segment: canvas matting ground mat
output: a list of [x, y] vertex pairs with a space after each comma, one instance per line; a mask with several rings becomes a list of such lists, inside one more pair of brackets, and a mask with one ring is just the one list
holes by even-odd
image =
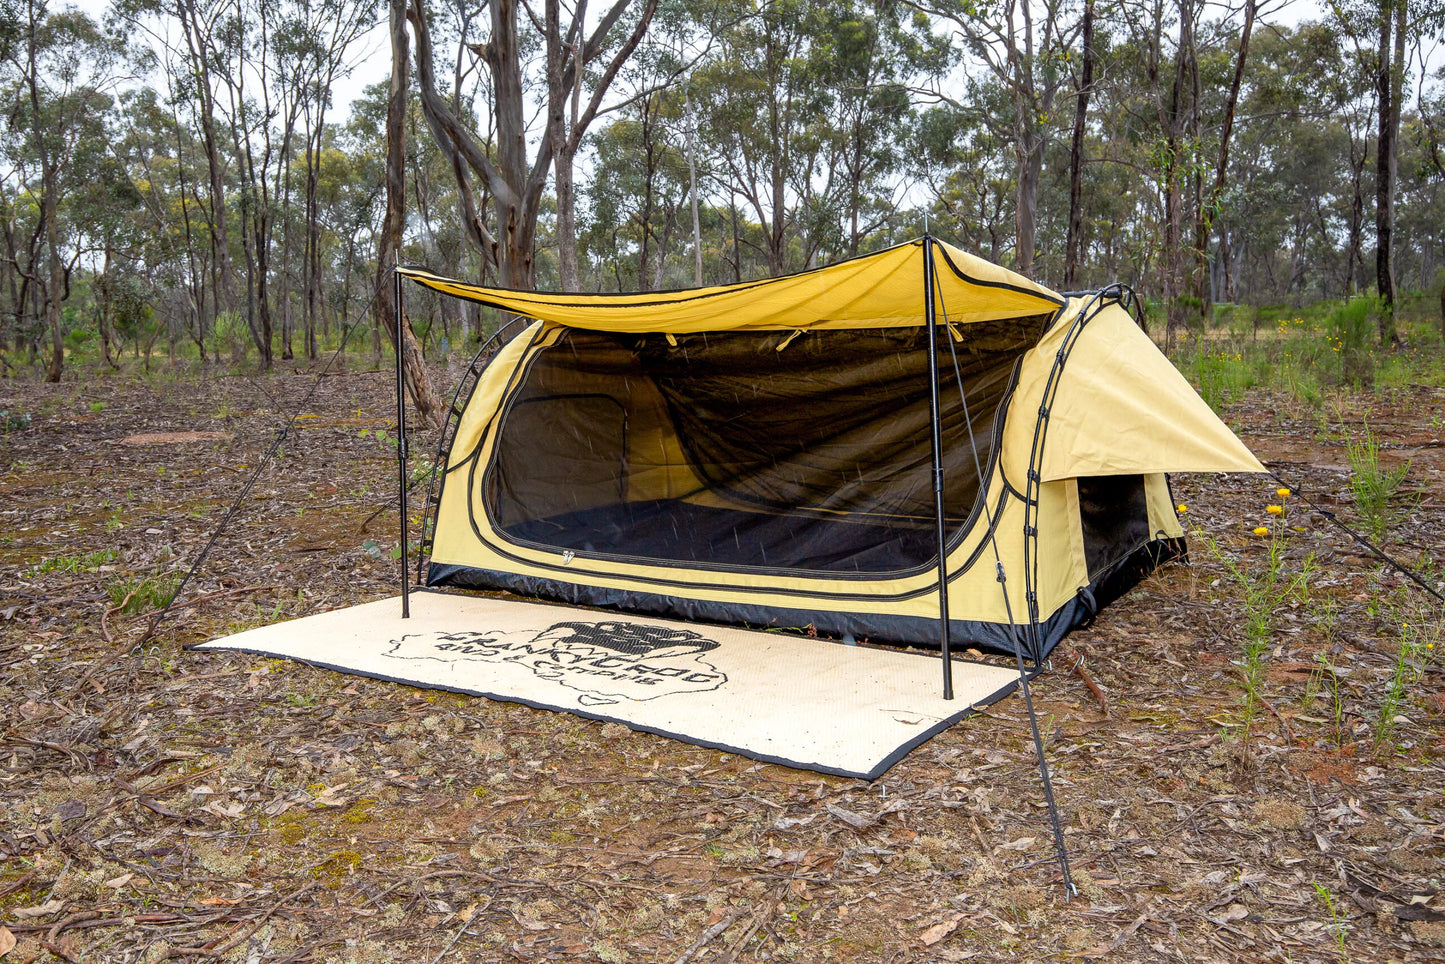
[[199, 645], [200, 649], [228, 649], [293, 659], [354, 674], [564, 711], [770, 762], [837, 775], [875, 779], [913, 749], [981, 705], [1005, 697], [1017, 683], [1017, 672], [1002, 666], [955, 661], [953, 702], [941, 699], [941, 665], [936, 655], [853, 646], [793, 636], [592, 611], [509, 599], [420, 591], [411, 594], [411, 619], [401, 620], [399, 597], [266, 626]]

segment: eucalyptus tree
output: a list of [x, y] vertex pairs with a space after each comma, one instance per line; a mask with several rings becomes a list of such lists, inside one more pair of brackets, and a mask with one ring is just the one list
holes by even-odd
[[1379, 314], [1379, 338], [1384, 345], [1399, 342], [1394, 316], [1397, 291], [1394, 261], [1396, 248], [1395, 225], [1396, 198], [1399, 174], [1400, 127], [1409, 66], [1423, 40], [1445, 36], [1445, 0], [1331, 0], [1330, 9], [1338, 27], [1358, 45], [1371, 48], [1374, 56], [1365, 62], [1375, 91], [1377, 134], [1375, 181], [1376, 287], [1383, 307]]
[[[643, 37], [656, 9], [656, 0], [616, 0], [592, 21], [583, 0], [566, 12], [558, 0], [544, 0], [540, 14], [523, 0], [491, 0], [486, 5], [490, 29], [484, 39], [470, 37], [471, 18], [463, 17], [455, 58], [467, 64], [465, 73], [486, 79], [486, 125], [494, 134], [488, 140], [447, 101], [439, 81], [431, 27], [432, 14], [417, 0], [406, 11], [416, 33], [418, 89], [431, 133], [452, 165], [468, 238], [495, 266], [502, 285], [530, 289], [535, 283], [534, 247], [546, 180], [556, 164], [560, 279], [563, 288], [577, 287], [572, 163], [588, 129], [601, 111], [610, 86]], [[527, 93], [534, 84], [546, 90], [535, 148], [528, 151]], [[478, 185], [492, 204], [491, 218], [476, 201]]]
[[994, 262], [1001, 262], [1014, 240], [1015, 164], [1001, 137], [992, 126], [980, 122], [979, 114], [993, 109], [1006, 114], [1010, 100], [997, 85], [984, 82], [975, 87], [979, 111], [962, 111], [950, 104], [937, 104], [919, 113], [910, 139], [915, 146], [911, 172], [928, 190], [932, 220], [942, 233], [956, 236], [965, 250]]
[[926, 24], [913, 24], [908, 17], [912, 9], [900, 2], [863, 3], [852, 0], [836, 0], [823, 6], [823, 48], [814, 58], [832, 90], [827, 110], [832, 148], [830, 166], [838, 172], [838, 208], [844, 221], [845, 255], [859, 255], [867, 237], [887, 222], [896, 209], [901, 195], [895, 177], [904, 166], [913, 112], [909, 84], [920, 74], [938, 74], [948, 62], [947, 39], [933, 34]]
[[684, 139], [675, 135], [685, 105], [681, 92], [650, 88], [631, 102], [593, 136], [596, 163], [587, 197], [590, 209], [584, 234], [589, 255], [597, 260], [597, 268], [611, 275], [611, 285], [619, 290], [647, 291], [664, 287], [668, 247], [689, 202], [689, 179]]
[[[115, 338], [114, 312], [116, 287], [124, 275], [143, 275], [153, 282], [159, 280], [146, 263], [149, 221], [145, 212], [143, 198], [128, 169], [128, 152], [116, 145], [125, 138], [119, 127], [108, 124], [104, 139], [88, 140], [84, 149], [92, 155], [84, 165], [87, 174], [69, 189], [64, 200], [74, 226], [71, 243], [75, 253], [87, 260], [92, 290], [91, 307], [105, 363], [116, 366], [111, 353]], [[195, 331], [193, 314], [186, 312], [182, 321], [169, 326], [174, 340]], [[165, 268], [173, 268], [176, 263], [174, 244], [162, 243]], [[168, 271], [164, 278], [181, 282], [183, 278]], [[174, 284], [172, 290], [187, 291], [183, 284]]]
[[405, 382], [423, 421], [438, 428], [442, 423], [441, 409], [409, 321], [394, 299], [390, 273], [399, 262], [405, 228], [406, 174], [406, 120], [410, 68], [406, 0], [389, 0], [389, 32], [392, 56], [391, 72], [386, 99], [385, 121], [384, 211], [377, 249], [374, 308], [378, 330], [384, 326], [391, 334], [393, 347], [402, 364]]
[[[1008, 95], [1012, 107], [1009, 127], [982, 115], [980, 119], [993, 124], [996, 134], [1009, 143], [1016, 165], [1014, 210], [1016, 229], [1013, 269], [1031, 275], [1036, 251], [1037, 203], [1045, 153], [1060, 124], [1055, 103], [1069, 85], [1068, 57], [1082, 31], [1083, 21], [1072, 16], [1074, 0], [928, 0], [916, 4], [921, 10], [950, 24], [963, 51]], [[965, 110], [970, 106], [953, 95], [946, 77], [932, 89], [933, 96]], [[979, 77], [970, 77], [967, 89], [971, 95], [978, 90]]]
[[[151, 47], [151, 59], [165, 93], [165, 103], [174, 120], [179, 153], [179, 138], [197, 135], [206, 170], [203, 178], [182, 174], [196, 185], [190, 189], [199, 204], [193, 221], [191, 209], [184, 210], [188, 241], [203, 233], [209, 257], [192, 256], [205, 262], [210, 283], [198, 292], [203, 330], [206, 317], [235, 313], [236, 301], [230, 218], [227, 200], [234, 168], [220, 107], [223, 37], [235, 0], [166, 0], [160, 5], [142, 0], [113, 0], [109, 11], [117, 26]], [[211, 306], [206, 308], [205, 288], [209, 290]]]
[[1069, 206], [1063, 285], [1067, 288], [1075, 286], [1077, 276], [1083, 226], [1082, 192], [1083, 188], [1083, 165], [1089, 100], [1093, 92], [1095, 58], [1094, 53], [1094, 0], [1085, 0], [1081, 23], [1080, 43], [1082, 48], [1080, 74], [1073, 78], [1076, 92], [1076, 103], [1070, 150]]
[[303, 142], [305, 189], [304, 204], [305, 245], [304, 268], [305, 333], [307, 357], [314, 361], [318, 354], [317, 329], [322, 310], [322, 237], [318, 197], [321, 157], [326, 131], [326, 117], [332, 104], [334, 84], [351, 74], [353, 66], [349, 59], [355, 45], [370, 28], [377, 6], [376, 0], [298, 0], [286, 22], [283, 51], [293, 63], [294, 82], [301, 88], [299, 97]]
[[13, 0], [0, 10], [0, 56], [5, 68], [4, 87], [8, 121], [6, 153], [30, 161], [29, 175], [17, 187], [34, 201], [44, 239], [44, 265], [33, 263], [24, 283], [35, 286], [42, 300], [50, 340], [46, 379], [59, 382], [65, 365], [61, 305], [69, 296], [70, 273], [78, 257], [71, 225], [62, 224], [62, 197], [90, 178], [107, 138], [106, 122], [113, 106], [108, 89], [121, 48], [119, 42], [99, 29], [89, 17], [69, 7], [52, 14], [44, 0]]
[[808, 137], [816, 135], [829, 93], [817, 59], [811, 57], [811, 46], [823, 23], [823, 10], [807, 0], [775, 0], [734, 19], [718, 32], [716, 55], [693, 75], [692, 84], [704, 132], [704, 146], [717, 160], [719, 175], [731, 195], [741, 199], [758, 228], [769, 275], [778, 276], [789, 270], [789, 229], [799, 216], [795, 185], [814, 172], [801, 163], [810, 156]]
[[1214, 223], [1224, 201], [1228, 179], [1230, 151], [1236, 113], [1248, 61], [1250, 42], [1261, 0], [1242, 0], [1243, 11], [1228, 89], [1222, 109], [1222, 117], [1217, 127], [1218, 135], [1217, 157], [1211, 182], [1207, 191], [1201, 182], [1196, 186], [1195, 225], [1193, 249], [1194, 263], [1191, 279], [1191, 294], [1196, 303], [1201, 325], [1210, 310], [1211, 290], [1208, 277], [1209, 259], [1209, 245]]

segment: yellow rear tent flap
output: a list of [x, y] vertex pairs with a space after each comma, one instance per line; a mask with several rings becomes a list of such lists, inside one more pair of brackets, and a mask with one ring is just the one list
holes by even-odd
[[[681, 291], [626, 294], [538, 293], [484, 287], [443, 278], [420, 269], [400, 268], [400, 273], [429, 288], [541, 320], [597, 331], [679, 333], [733, 330], [785, 330], [910, 327], [924, 324], [923, 243], [916, 240], [873, 254], [783, 278]], [[966, 323], [1053, 314], [1065, 299], [1026, 278], [941, 243], [934, 243], [938, 296], [950, 323]]]
[[[1152, 474], [1166, 472], [1266, 472], [1261, 463], [1207, 405], [1120, 305], [1112, 303], [1087, 323], [1064, 364], [1043, 447], [1041, 474], [1044, 482], [1073, 477]], [[1068, 324], [1060, 323], [1050, 332], [1033, 360], [1044, 377]]]

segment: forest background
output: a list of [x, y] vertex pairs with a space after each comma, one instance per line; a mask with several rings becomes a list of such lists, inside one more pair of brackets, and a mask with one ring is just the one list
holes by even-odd
[[[930, 232], [1059, 289], [1125, 281], [1147, 296], [1156, 330], [1173, 351], [1191, 329], [1274, 330], [1363, 296], [1367, 305], [1318, 328], [1360, 358], [1403, 339], [1397, 316], [1429, 321], [1445, 309], [1445, 77], [1439, 54], [1445, 7], [1440, 1], [1334, 2], [1310, 20], [1285, 4], [1045, 0], [911, 2], [656, 0], [425, 3], [421, 0], [116, 0], [99, 17], [39, 0], [4, 0], [0, 23], [0, 368], [60, 379], [68, 363], [166, 356], [172, 364], [311, 364], [341, 341], [379, 357], [391, 312], [386, 270], [396, 258], [480, 283], [581, 291], [652, 290], [777, 276], [879, 249]], [[476, 308], [407, 296], [420, 351], [437, 359], [489, 333], [497, 321]], [[375, 26], [389, 24], [392, 77], [358, 76], [377, 64]], [[1424, 324], [1404, 332], [1413, 343], [1439, 337]], [[1345, 365], [1344, 377], [1372, 376], [1372, 365]], [[1198, 381], [1210, 362], [1203, 349], [1191, 358]], [[361, 89], [342, 109], [336, 92]]]

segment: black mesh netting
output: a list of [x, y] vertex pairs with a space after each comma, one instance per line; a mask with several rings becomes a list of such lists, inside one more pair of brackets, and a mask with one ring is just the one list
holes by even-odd
[[[497, 445], [482, 484], [487, 511], [496, 527], [512, 539], [562, 550], [687, 563], [855, 573], [895, 572], [924, 565], [936, 557], [925, 331], [916, 329], [686, 334], [675, 338], [570, 330], [536, 357], [502, 415]], [[994, 419], [1018, 356], [1036, 342], [1045, 317], [940, 329], [939, 367], [948, 527], [955, 531], [971, 517], [978, 492], [977, 468], [946, 337], [954, 337], [980, 463], [988, 470]]]

